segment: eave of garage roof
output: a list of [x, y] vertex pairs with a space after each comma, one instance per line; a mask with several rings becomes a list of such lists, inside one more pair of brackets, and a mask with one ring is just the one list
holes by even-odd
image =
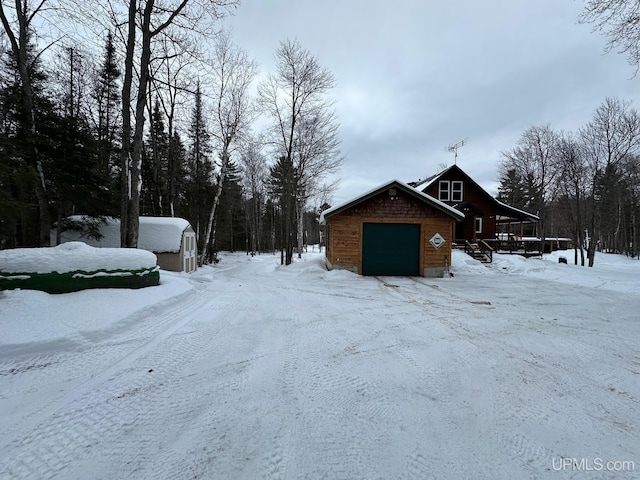
[[320, 223], [324, 224], [327, 218], [345, 210], [377, 195], [390, 188], [397, 187], [420, 201], [433, 207], [460, 221], [464, 219], [463, 213], [431, 196], [424, 193], [410, 186], [403, 182], [393, 179], [365, 193], [346, 202], [323, 211], [320, 216]]

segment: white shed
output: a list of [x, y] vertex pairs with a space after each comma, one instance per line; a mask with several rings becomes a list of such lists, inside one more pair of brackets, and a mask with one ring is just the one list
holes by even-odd
[[[197, 250], [195, 233], [188, 221], [182, 218], [170, 217], [140, 217], [138, 248], [150, 251], [156, 254], [160, 268], [172, 271], [194, 272], [197, 268]], [[65, 223], [73, 225], [61, 232], [61, 243], [73, 241], [81, 241], [89, 245], [96, 247], [116, 248], [120, 246], [120, 219], [107, 218], [105, 223], [91, 217], [81, 216], [71, 216], [66, 219]], [[90, 221], [101, 237], [97, 239], [91, 236], [87, 225]], [[51, 233], [52, 242], [55, 242], [56, 232]]]

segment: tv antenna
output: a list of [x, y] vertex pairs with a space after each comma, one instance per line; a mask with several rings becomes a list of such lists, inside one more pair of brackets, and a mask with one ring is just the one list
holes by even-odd
[[452, 144], [447, 147], [447, 151], [454, 153], [454, 165], [457, 164], [458, 149], [463, 146], [467, 143], [468, 138], [466, 138], [454, 144]]

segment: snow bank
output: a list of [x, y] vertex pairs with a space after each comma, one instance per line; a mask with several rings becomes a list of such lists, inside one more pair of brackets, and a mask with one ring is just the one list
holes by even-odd
[[494, 273], [489, 269], [484, 264], [465, 253], [459, 250], [453, 249], [452, 252], [452, 259], [451, 272], [455, 275], [461, 274], [474, 275], [485, 275]]
[[5, 351], [9, 351], [9, 346], [16, 346], [20, 344], [22, 349], [27, 350], [41, 342], [50, 342], [52, 346], [58, 341], [62, 345], [79, 338], [84, 339], [92, 332], [98, 331], [107, 332], [118, 324], [134, 321], [127, 318], [137, 313], [141, 316], [145, 309], [152, 307], [160, 309], [173, 302], [175, 298], [188, 294], [194, 286], [184, 274], [162, 271], [162, 282], [154, 288], [132, 289], [91, 289], [59, 295], [51, 295], [44, 292], [32, 290], [12, 290], [0, 291], [0, 346], [4, 346]]
[[44, 248], [21, 248], [4, 250], [0, 251], [0, 272], [9, 273], [67, 273], [77, 271], [92, 272], [100, 270], [137, 270], [155, 267], [157, 260], [155, 254], [145, 250], [114, 248], [95, 248], [81, 242], [67, 242], [56, 247]]
[[[597, 253], [593, 268], [573, 264], [574, 258], [574, 250], [558, 251], [539, 257], [531, 257], [527, 258], [517, 255], [494, 253], [492, 264], [484, 264], [472, 258], [463, 252], [454, 250], [452, 254], [452, 264], [451, 271], [456, 275], [471, 276], [504, 274], [549, 280], [564, 284], [622, 292], [634, 293], [637, 288], [637, 274], [640, 263], [637, 259], [615, 254]], [[559, 263], [560, 256], [566, 258], [568, 263]]]

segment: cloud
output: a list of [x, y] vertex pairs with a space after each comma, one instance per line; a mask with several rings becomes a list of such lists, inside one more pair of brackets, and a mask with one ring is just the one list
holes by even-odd
[[468, 137], [468, 144], [459, 150], [458, 164], [489, 191], [497, 184], [500, 151], [511, 149], [527, 126], [548, 124], [557, 129], [575, 130], [586, 123], [597, 106], [609, 95], [638, 100], [637, 82], [628, 80], [634, 72], [621, 55], [602, 55], [604, 39], [575, 21], [583, 6], [581, 2], [559, 2], [555, 0], [482, 2], [467, 0], [448, 2], [400, 0], [393, 3], [359, 0], [326, 0], [322, 2], [273, 0], [240, 5], [235, 18], [230, 19], [236, 41], [254, 55], [266, 71], [273, 68], [272, 55], [281, 39], [296, 38], [334, 74], [337, 84], [332, 94], [341, 131], [344, 160], [336, 202], [351, 198], [392, 178], [408, 181], [435, 173], [441, 163], [453, 163], [453, 156], [445, 147]]

